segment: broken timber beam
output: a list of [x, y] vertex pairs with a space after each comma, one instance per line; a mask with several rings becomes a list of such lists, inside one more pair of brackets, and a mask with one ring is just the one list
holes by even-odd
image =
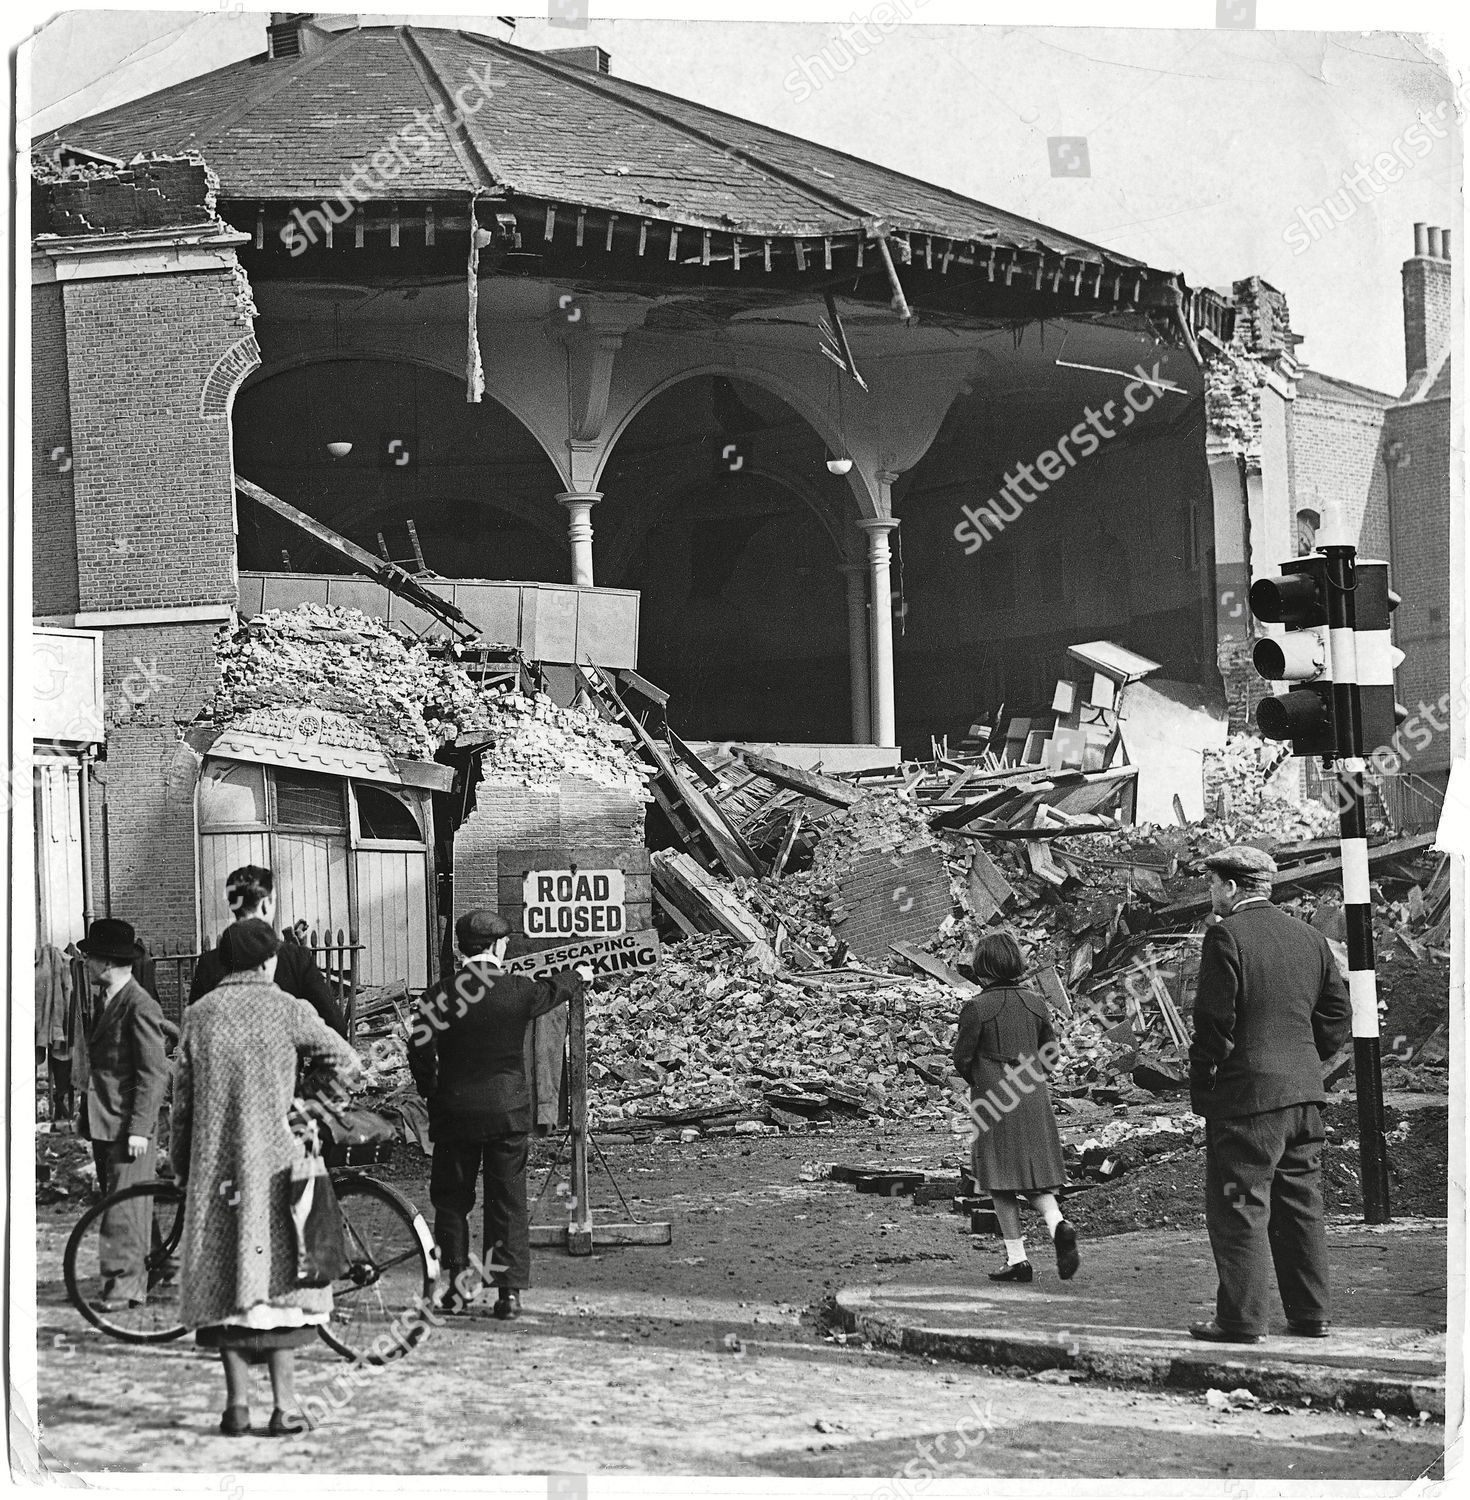
[[862, 792], [833, 778], [809, 771], [760, 755], [756, 752], [737, 746], [733, 750], [753, 772], [778, 785], [843, 808], [850, 807], [860, 799]]

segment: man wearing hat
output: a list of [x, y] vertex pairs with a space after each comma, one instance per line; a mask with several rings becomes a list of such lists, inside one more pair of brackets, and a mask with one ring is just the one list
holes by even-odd
[[1270, 897], [1276, 862], [1258, 848], [1237, 844], [1206, 858], [1215, 922], [1204, 935], [1190, 1056], [1191, 1108], [1206, 1121], [1206, 1221], [1219, 1279], [1215, 1319], [1190, 1326], [1193, 1337], [1216, 1342], [1256, 1343], [1267, 1330], [1272, 1266], [1291, 1335], [1322, 1338], [1328, 1333], [1329, 1296], [1320, 1157], [1324, 1137], [1322, 1063], [1343, 1045], [1351, 1032], [1350, 996], [1327, 941], [1319, 931], [1274, 907]]
[[534, 979], [502, 969], [512, 926], [494, 910], [476, 909], [461, 915], [454, 931], [464, 967], [425, 991], [415, 1015], [409, 1049], [411, 1069], [419, 1092], [427, 1101], [433, 1155], [429, 1194], [435, 1210], [435, 1237], [450, 1286], [441, 1306], [448, 1311], [464, 1307], [456, 1279], [469, 1265], [469, 1215], [475, 1204], [477, 1175], [484, 1173], [484, 1252], [499, 1291], [493, 1314], [502, 1320], [519, 1314], [519, 1292], [530, 1284], [530, 1254], [526, 1180], [532, 1112], [524, 1065], [525, 1034], [532, 1020], [579, 995], [592, 971], [584, 966]]
[[[80, 947], [99, 1008], [86, 1038], [90, 1072], [79, 1133], [91, 1139], [100, 1190], [105, 1194], [154, 1176], [157, 1123], [168, 1077], [165, 1044], [167, 1025], [157, 1001], [134, 977], [132, 965], [142, 952], [130, 923], [110, 918], [94, 921]], [[99, 1234], [99, 1262], [103, 1281], [98, 1305], [105, 1311], [125, 1302], [139, 1305], [147, 1296], [147, 1277], [144, 1260], [151, 1233], [150, 1201], [141, 1197], [102, 1216]]]

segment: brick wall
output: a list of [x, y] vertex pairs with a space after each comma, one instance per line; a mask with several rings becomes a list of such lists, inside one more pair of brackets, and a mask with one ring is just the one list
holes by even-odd
[[94, 811], [94, 891], [98, 910], [130, 921], [151, 946], [192, 941], [196, 934], [196, 848], [194, 826], [194, 794], [198, 757], [181, 741], [178, 725], [192, 721], [214, 687], [217, 674], [212, 624], [182, 624], [106, 630], [103, 645], [107, 730], [105, 760], [98, 767], [99, 796]]
[[71, 614], [78, 608], [73, 446], [67, 360], [67, 345], [62, 286], [54, 284], [35, 287], [32, 308], [32, 394], [33, 484], [32, 605], [34, 614]]
[[[628, 880], [629, 928], [651, 925], [651, 893], [646, 883], [647, 856], [644, 844], [644, 804], [628, 792], [607, 788], [575, 776], [563, 776], [557, 788], [536, 788], [481, 780], [476, 790], [475, 807], [454, 835], [454, 910], [445, 914], [451, 927], [460, 914], [478, 907], [500, 908], [502, 900], [498, 862], [501, 849], [556, 851], [598, 849], [607, 850], [606, 866], [632, 870], [637, 866], [645, 876], [643, 886], [635, 889], [634, 879]], [[519, 907], [505, 915], [519, 923]]]
[[1381, 458], [1384, 415], [1388, 402], [1378, 409], [1356, 400], [1334, 398], [1331, 388], [1317, 382], [1310, 390], [1301, 388], [1289, 407], [1288, 428], [1291, 459], [1291, 494], [1294, 513], [1307, 508], [1322, 516], [1329, 503], [1339, 504], [1343, 520], [1357, 537], [1357, 545], [1362, 555], [1387, 560], [1387, 480]]
[[228, 422], [201, 415], [201, 399], [215, 366], [250, 330], [241, 326], [234, 280], [225, 271], [70, 282], [64, 291], [71, 424], [74, 435], [73, 471], [79, 609], [103, 610], [236, 602], [233, 480]]
[[[1385, 437], [1401, 444], [1410, 462], [1390, 469], [1392, 533], [1391, 580], [1403, 601], [1393, 617], [1395, 642], [1406, 655], [1395, 676], [1399, 700], [1413, 713], [1421, 702], [1434, 706], [1450, 688], [1450, 598], [1449, 537], [1451, 412], [1448, 398], [1393, 407], [1386, 422]], [[1448, 767], [1449, 735], [1437, 735], [1429, 746], [1415, 754], [1410, 769], [1421, 775]]]

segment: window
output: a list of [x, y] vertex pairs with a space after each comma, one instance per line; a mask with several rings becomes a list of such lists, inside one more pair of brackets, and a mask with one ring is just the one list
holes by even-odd
[[413, 811], [399, 796], [383, 787], [358, 782], [354, 787], [358, 808], [360, 836], [364, 840], [392, 840], [422, 843], [423, 835]]
[[263, 768], [257, 765], [212, 760], [206, 767], [199, 786], [199, 820], [202, 829], [244, 825], [264, 825], [266, 821], [265, 781]]
[[275, 769], [274, 774], [276, 789], [276, 823], [281, 826], [345, 829], [346, 825], [343, 797], [344, 782], [341, 778], [322, 774]]

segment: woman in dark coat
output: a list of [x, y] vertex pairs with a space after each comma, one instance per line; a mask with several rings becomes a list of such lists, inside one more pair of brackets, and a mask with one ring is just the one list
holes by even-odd
[[971, 1166], [979, 1188], [991, 1195], [1007, 1251], [1007, 1266], [989, 1277], [996, 1281], [1032, 1282], [1034, 1272], [1026, 1256], [1018, 1198], [1025, 1196], [1042, 1213], [1053, 1240], [1060, 1278], [1071, 1279], [1079, 1265], [1075, 1228], [1062, 1216], [1055, 1194], [1066, 1174], [1046, 1080], [1059, 1054], [1045, 999], [1033, 988], [1019, 983], [1025, 963], [1016, 939], [1001, 932], [982, 938], [976, 946], [970, 975], [983, 991], [962, 1006], [953, 1056], [955, 1069], [970, 1085], [969, 1111], [975, 1133]]
[[301, 1428], [294, 1392], [294, 1347], [313, 1341], [332, 1308], [331, 1288], [301, 1288], [295, 1279], [295, 1243], [290, 1218], [290, 1170], [306, 1151], [289, 1126], [299, 1060], [319, 1058], [336, 1077], [349, 1079], [361, 1067], [354, 1051], [322, 1021], [308, 1003], [281, 990], [272, 982], [280, 938], [265, 921], [250, 918], [233, 924], [220, 938], [219, 951], [228, 972], [220, 985], [187, 1008], [176, 1069], [171, 1157], [181, 1186], [187, 1181], [180, 1273], [180, 1312], [186, 1327], [196, 1328], [198, 1344], [219, 1349], [226, 1379], [227, 1405], [220, 1427], [229, 1436], [250, 1432], [248, 1364], [268, 1363], [275, 1403], [269, 1429], [274, 1436]]

